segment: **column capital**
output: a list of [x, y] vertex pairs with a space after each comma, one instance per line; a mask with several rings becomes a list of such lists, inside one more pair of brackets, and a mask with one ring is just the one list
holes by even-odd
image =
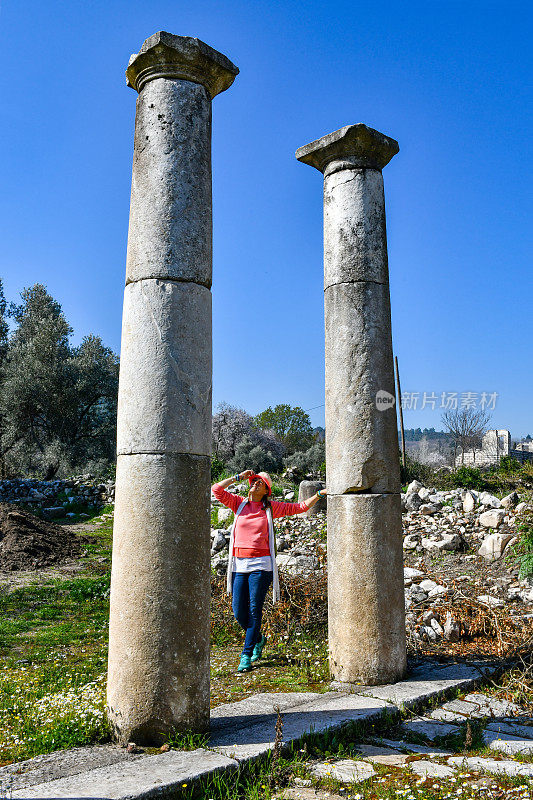
[[400, 149], [397, 141], [361, 123], [357, 123], [342, 128], [310, 143], [296, 150], [296, 158], [300, 161], [316, 168], [326, 176], [342, 169], [367, 168], [381, 170]]
[[164, 31], [159, 31], [145, 40], [138, 53], [131, 55], [126, 73], [127, 85], [139, 92], [148, 81], [158, 78], [172, 78], [186, 80], [203, 85], [212, 98], [231, 86], [239, 70], [229, 59], [197, 38], [174, 35]]

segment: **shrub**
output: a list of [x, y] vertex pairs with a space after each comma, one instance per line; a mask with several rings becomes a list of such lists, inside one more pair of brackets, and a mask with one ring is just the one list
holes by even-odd
[[285, 458], [283, 461], [285, 467], [290, 468], [302, 474], [306, 474], [310, 472], [325, 472], [325, 446], [323, 442], [318, 442], [305, 451], [299, 451]]
[[487, 484], [484, 476], [480, 469], [474, 467], [462, 466], [450, 475], [455, 487], [462, 487], [482, 491], [486, 489]]
[[251, 469], [257, 472], [264, 470], [268, 472], [275, 472], [279, 468], [281, 459], [275, 457], [271, 452], [256, 444], [246, 435], [237, 446], [235, 456], [228, 462], [228, 466], [231, 472], [240, 472], [246, 469]]
[[211, 458], [211, 481], [212, 483], [216, 482], [222, 478], [225, 472], [225, 466], [223, 462], [214, 454]]
[[410, 483], [414, 480], [416, 480], [423, 484], [424, 486], [435, 485], [435, 477], [434, 470], [428, 465], [407, 457], [405, 468], [401, 467], [401, 478], [402, 484]]
[[505, 456], [501, 458], [499, 466], [499, 472], [505, 474], [509, 474], [513, 473], [520, 472], [522, 466], [520, 462], [510, 456]]

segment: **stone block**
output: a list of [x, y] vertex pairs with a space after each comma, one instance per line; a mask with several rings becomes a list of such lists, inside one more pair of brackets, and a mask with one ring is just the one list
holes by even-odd
[[52, 800], [78, 798], [98, 798], [108, 800], [128, 800], [146, 798], [175, 798], [183, 792], [184, 783], [189, 787], [201, 779], [205, 780], [222, 771], [234, 771], [238, 765], [232, 760], [204, 749], [198, 749], [188, 752], [172, 750], [168, 752], [141, 758], [130, 762], [118, 763], [16, 790], [9, 794], [12, 800], [39, 800], [46, 797]]
[[496, 760], [479, 757], [473, 757], [455, 756], [448, 759], [448, 763], [462, 770], [482, 771], [497, 775], [504, 775], [512, 777], [519, 777], [524, 776], [529, 777], [533, 777], [533, 764], [524, 764], [513, 761], [505, 760]]
[[446, 722], [425, 717], [419, 717], [412, 719], [404, 724], [405, 729], [418, 736], [422, 736], [427, 740], [432, 741], [458, 733], [460, 729], [457, 725], [451, 724]]
[[[365, 282], [332, 286], [325, 291], [326, 380], [326, 420], [332, 420], [326, 431], [327, 487], [330, 495], [367, 491], [372, 492], [400, 492], [400, 485], [396, 413], [393, 402], [395, 393], [393, 369], [389, 293], [388, 285]], [[391, 404], [385, 405], [378, 404], [378, 395], [392, 398]]]
[[[315, 495], [318, 490], [325, 489], [325, 484], [320, 481], [311, 481], [305, 480], [300, 483], [299, 487], [298, 502], [303, 502]], [[307, 517], [313, 516], [320, 511], [326, 511], [327, 507], [327, 501], [326, 497], [319, 499], [319, 501], [303, 515]]]
[[420, 777], [439, 778], [448, 778], [454, 776], [456, 771], [451, 767], [430, 761], [422, 760], [411, 762], [410, 766], [410, 770]]
[[207, 730], [209, 721], [210, 546], [210, 459], [204, 455], [119, 455], [117, 467], [115, 519], [111, 587], [110, 640], [108, 689], [109, 718], [119, 740], [147, 744], [162, 743], [170, 730]]
[[137, 453], [186, 453], [209, 456], [211, 449], [211, 399], [212, 377], [211, 325], [211, 293], [206, 287], [170, 281], [146, 280], [125, 287], [118, 407], [117, 451], [119, 455]]
[[373, 777], [376, 773], [373, 767], [369, 764], [362, 761], [356, 761], [352, 759], [344, 759], [332, 762], [326, 761], [317, 763], [311, 768], [311, 772], [317, 777], [324, 778], [329, 777], [344, 783], [358, 783]]
[[479, 517], [479, 522], [481, 526], [488, 528], [498, 528], [503, 521], [505, 514], [505, 510], [491, 510], [483, 512]]
[[399, 680], [406, 671], [402, 535], [400, 496], [382, 495], [349, 495], [328, 497], [328, 595], [330, 658], [330, 669], [335, 680], [347, 683], [379, 684]]
[[326, 289], [335, 284], [359, 281], [371, 281], [388, 284], [388, 271], [383, 177], [379, 170], [349, 169], [330, 174], [324, 181], [324, 285]]
[[[513, 537], [513, 534], [509, 533], [494, 533], [486, 537], [483, 541], [478, 553], [488, 561], [493, 561], [501, 558], [508, 544]], [[485, 512], [490, 514], [493, 512]]]
[[515, 736], [488, 728], [483, 731], [483, 741], [492, 750], [512, 756], [520, 754], [525, 755], [533, 755], [533, 738], [526, 738]]
[[407, 762], [410, 756], [395, 749], [369, 744], [361, 744], [356, 747], [366, 761], [387, 766], [397, 767], [404, 766]]
[[137, 106], [126, 272], [126, 283], [151, 278], [191, 281], [210, 288], [212, 281], [211, 115], [211, 102], [207, 91], [200, 83], [159, 78], [148, 82], [138, 99]]

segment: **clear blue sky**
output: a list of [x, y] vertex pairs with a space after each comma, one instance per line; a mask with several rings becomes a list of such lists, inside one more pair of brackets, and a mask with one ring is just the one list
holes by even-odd
[[[385, 169], [394, 348], [399, 360], [404, 392], [498, 392], [492, 425], [511, 429], [513, 436], [533, 433], [531, 177], [531, 7], [529, 2], [296, 2], [127, 0], [0, 0], [1, 87], [0, 272], [8, 299], [16, 300], [21, 289], [40, 280], [61, 303], [79, 341], [84, 334], [99, 333], [107, 345], [119, 352], [136, 94], [123, 81], [129, 56], [157, 29], [198, 37], [227, 55], [242, 70], [232, 88], [213, 102], [214, 270], [214, 403], [225, 400], [255, 413], [278, 401], [309, 408], [323, 405], [322, 176], [294, 159], [295, 148], [349, 123], [363, 122], [399, 140], [400, 152]], [[405, 411], [405, 425], [441, 428], [439, 408]], [[323, 407], [310, 412], [314, 424], [323, 424]]]

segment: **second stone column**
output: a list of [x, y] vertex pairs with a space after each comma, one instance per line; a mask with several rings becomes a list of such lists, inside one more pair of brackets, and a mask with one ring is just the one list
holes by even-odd
[[212, 229], [211, 170], [211, 99], [232, 84], [239, 70], [224, 56], [197, 39], [158, 32], [145, 41], [139, 53], [131, 57], [127, 74], [128, 84], [138, 92], [120, 368], [115, 519], [112, 566], [108, 687], [108, 714], [116, 739], [147, 745], [161, 744], [171, 732], [206, 730], [209, 724], [210, 538], [210, 469], [212, 356], [211, 327]]
[[296, 157], [324, 173], [324, 259], [326, 383], [326, 457], [328, 500], [328, 612], [330, 667], [333, 678], [344, 683], [383, 683], [400, 679], [406, 668], [402, 538], [398, 444], [394, 403], [394, 384], [384, 196], [382, 169], [398, 151], [398, 142], [360, 123], [341, 129], [297, 150]]

